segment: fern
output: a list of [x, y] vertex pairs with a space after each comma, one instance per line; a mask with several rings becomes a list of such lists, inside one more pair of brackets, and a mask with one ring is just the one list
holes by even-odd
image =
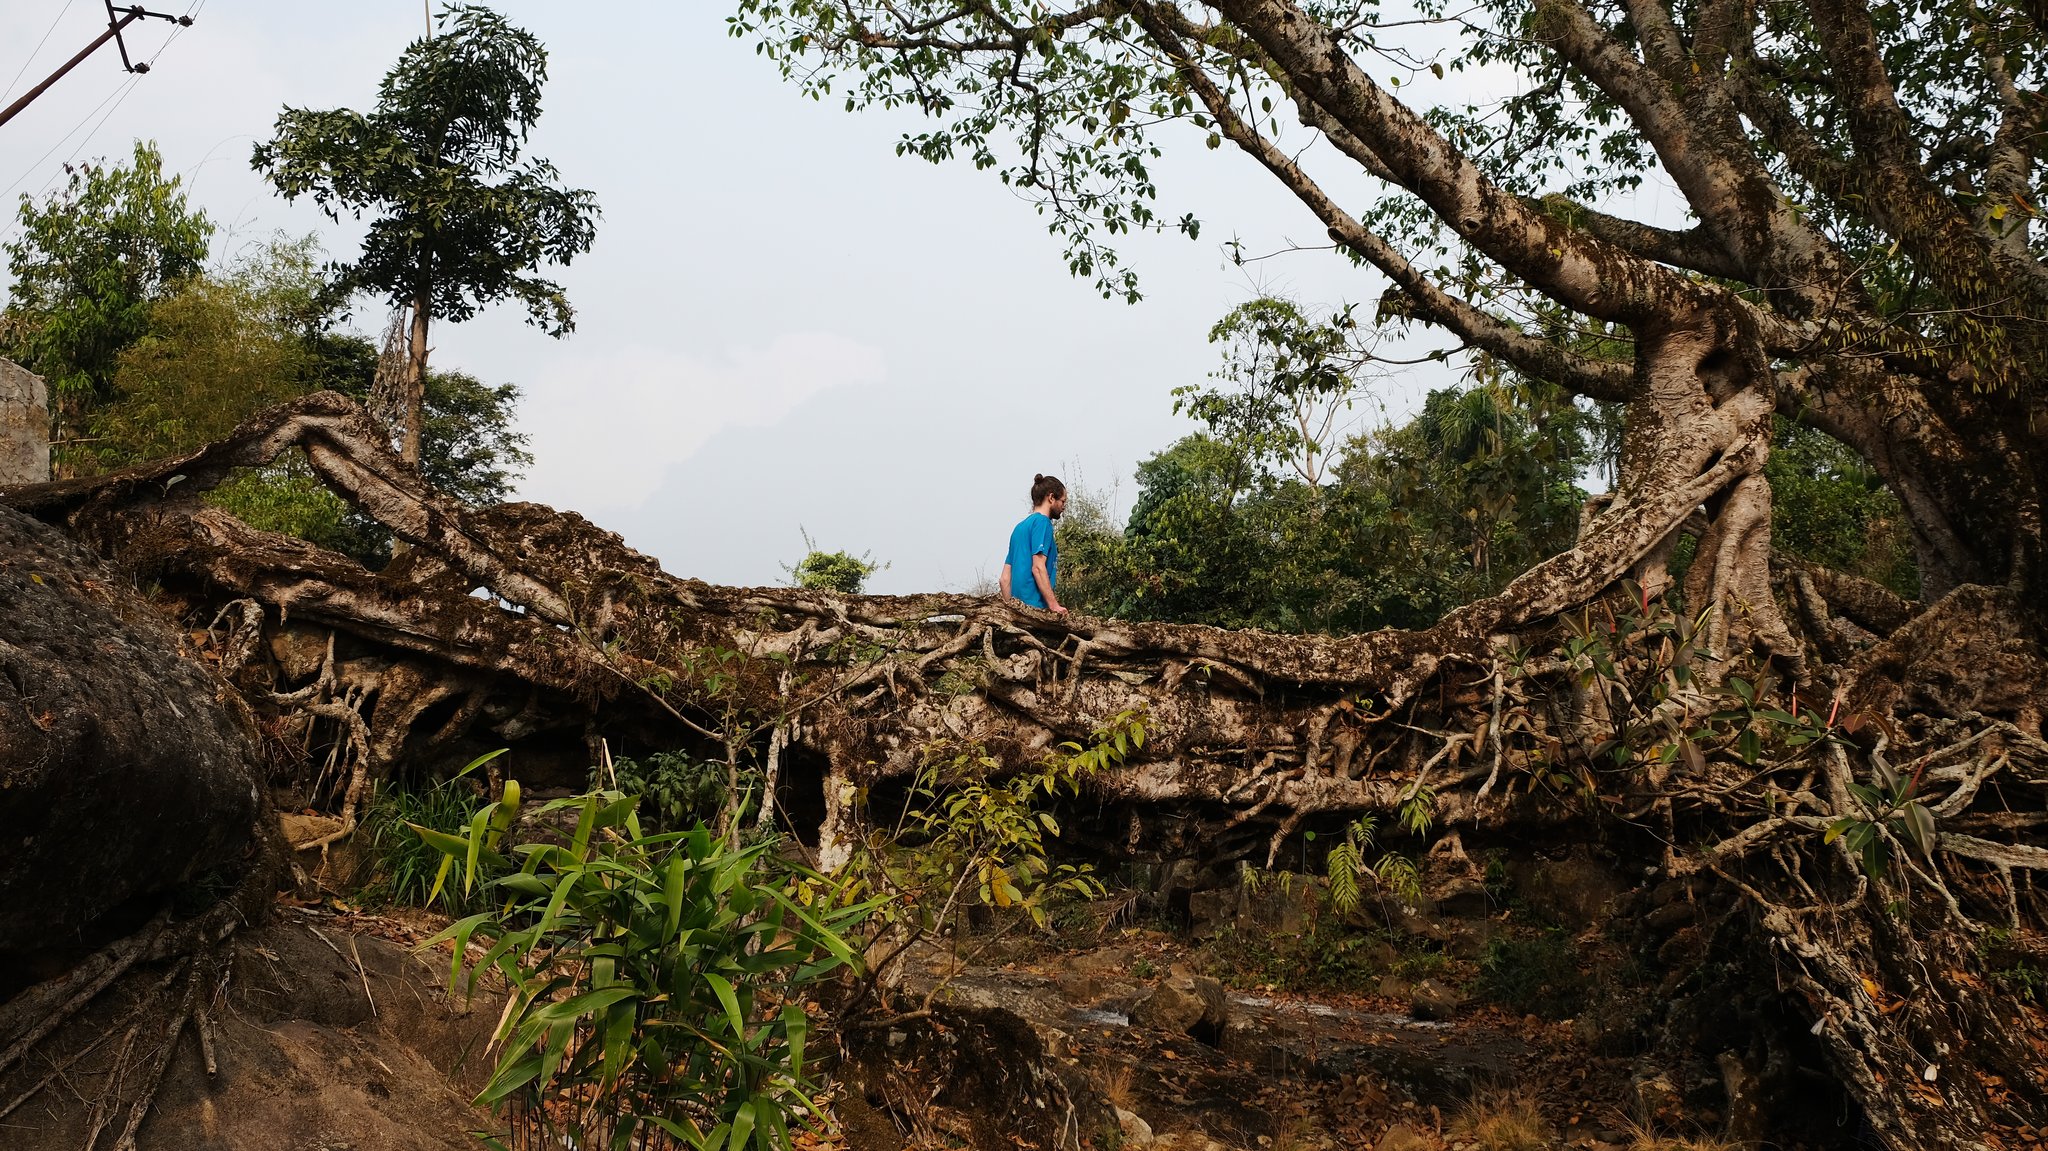
[[1419, 837], [1426, 836], [1432, 824], [1436, 801], [1436, 796], [1432, 788], [1419, 784], [1414, 793], [1400, 804], [1397, 815], [1398, 822], [1413, 834]]
[[1364, 852], [1373, 844], [1376, 832], [1376, 818], [1366, 813], [1346, 827], [1344, 839], [1331, 849], [1326, 859], [1326, 872], [1329, 878], [1332, 905], [1340, 912], [1349, 912], [1357, 906], [1360, 898], [1360, 881], [1366, 871]]
[[1348, 840], [1340, 843], [1329, 852], [1326, 865], [1329, 878], [1331, 903], [1337, 911], [1347, 913], [1357, 906], [1360, 898], [1359, 875], [1363, 862], [1356, 848]]
[[1375, 873], [1380, 883], [1388, 888], [1405, 904], [1412, 908], [1420, 904], [1422, 893], [1420, 875], [1414, 861], [1398, 853], [1390, 852], [1382, 856], [1375, 868]]

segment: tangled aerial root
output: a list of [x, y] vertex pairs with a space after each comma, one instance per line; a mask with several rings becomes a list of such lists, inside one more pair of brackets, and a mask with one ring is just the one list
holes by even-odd
[[[273, 411], [199, 453], [114, 475], [9, 492], [7, 499], [162, 581], [253, 707], [302, 746], [325, 745], [346, 836], [369, 789], [401, 764], [429, 762], [437, 749], [604, 735], [760, 766], [776, 801], [813, 788], [827, 865], [858, 831], [861, 788], [917, 776], [935, 747], [975, 747], [1021, 765], [1125, 712], [1144, 714], [1144, 751], [1094, 777], [1095, 791], [1125, 831], [1109, 849], [1141, 858], [1276, 861], [1312, 827], [1420, 805], [1429, 825], [1461, 834], [1596, 823], [1639, 841], [1659, 877], [1723, 883], [1746, 903], [1764, 965], [1778, 969], [1872, 1127], [1900, 1147], [1972, 1147], [1999, 1124], [2046, 1123], [2048, 1025], [1997, 990], [1981, 946], [1993, 931], [2035, 955], [2048, 911], [2033, 877], [2048, 866], [2035, 813], [2048, 804], [2048, 748], [2040, 741], [2042, 645], [2021, 607], [1992, 589], [1962, 588], [1922, 612], [1841, 576], [1786, 566], [1795, 638], [1743, 547], [1769, 509], [1731, 498], [1701, 532], [1714, 564], [1697, 566], [1695, 597], [1760, 596], [1742, 622], [1709, 613], [1697, 634], [1638, 585], [1616, 597], [1616, 581], [1688, 521], [1688, 489], [1668, 508], [1606, 507], [1585, 544], [1424, 631], [1323, 638], [1072, 617], [961, 595], [853, 597], [809, 590], [720, 588], [676, 577], [577, 516], [522, 504], [467, 510], [442, 498], [393, 457], [383, 432], [347, 400], [323, 393]], [[300, 449], [327, 485], [411, 546], [384, 571], [242, 524], [199, 498], [237, 468], [264, 464], [288, 447]], [[126, 959], [185, 957], [158, 978], [171, 1023], [137, 1021], [116, 1050], [122, 1085], [98, 1123], [127, 1131], [188, 1018], [204, 1043], [214, 944], [188, 940], [175, 950], [124, 941]], [[1907, 838], [1901, 805], [1873, 811], [1857, 789], [1905, 778], [1935, 829], [1925, 848]], [[1881, 877], [1829, 831], [1844, 820], [1868, 822], [1893, 864]], [[1, 1071], [38, 1037], [9, 1029], [12, 1005], [0, 1009]], [[92, 961], [100, 974], [122, 965], [123, 950]]]

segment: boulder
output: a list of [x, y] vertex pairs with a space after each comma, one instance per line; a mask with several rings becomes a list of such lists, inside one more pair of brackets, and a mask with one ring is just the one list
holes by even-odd
[[1154, 1145], [1157, 1141], [1149, 1123], [1134, 1112], [1121, 1108], [1115, 1108], [1114, 1112], [1122, 1138], [1122, 1146], [1136, 1148], [1148, 1148]]
[[44, 380], [4, 358], [0, 358], [0, 487], [43, 482], [49, 478], [49, 438], [48, 393]]
[[1220, 1037], [1228, 1020], [1228, 1000], [1220, 982], [1207, 976], [1175, 974], [1161, 981], [1133, 1005], [1130, 1016], [1134, 1025], [1180, 1033], [1206, 1034], [1214, 1039]]
[[177, 636], [131, 585], [56, 530], [0, 505], [0, 853], [0, 954], [32, 952], [80, 935], [105, 912], [120, 906], [146, 911], [146, 901], [238, 862], [249, 849], [259, 807], [260, 762], [253, 723], [244, 707], [215, 673], [180, 654]]

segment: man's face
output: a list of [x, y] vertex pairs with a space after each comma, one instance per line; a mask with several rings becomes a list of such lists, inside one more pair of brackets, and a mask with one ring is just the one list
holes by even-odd
[[1049, 498], [1048, 503], [1047, 514], [1050, 519], [1057, 520], [1062, 516], [1067, 503], [1067, 495], [1061, 494]]

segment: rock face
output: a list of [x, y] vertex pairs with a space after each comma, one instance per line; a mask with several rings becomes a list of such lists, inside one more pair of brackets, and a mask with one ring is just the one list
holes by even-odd
[[58, 532], [0, 505], [0, 860], [0, 957], [64, 945], [108, 910], [165, 892], [243, 857], [258, 809], [259, 760], [247, 715], [213, 674], [178, 654], [176, 637], [128, 585]]
[[0, 358], [0, 487], [43, 482], [49, 478], [49, 423], [46, 388], [43, 380], [7, 359]]

